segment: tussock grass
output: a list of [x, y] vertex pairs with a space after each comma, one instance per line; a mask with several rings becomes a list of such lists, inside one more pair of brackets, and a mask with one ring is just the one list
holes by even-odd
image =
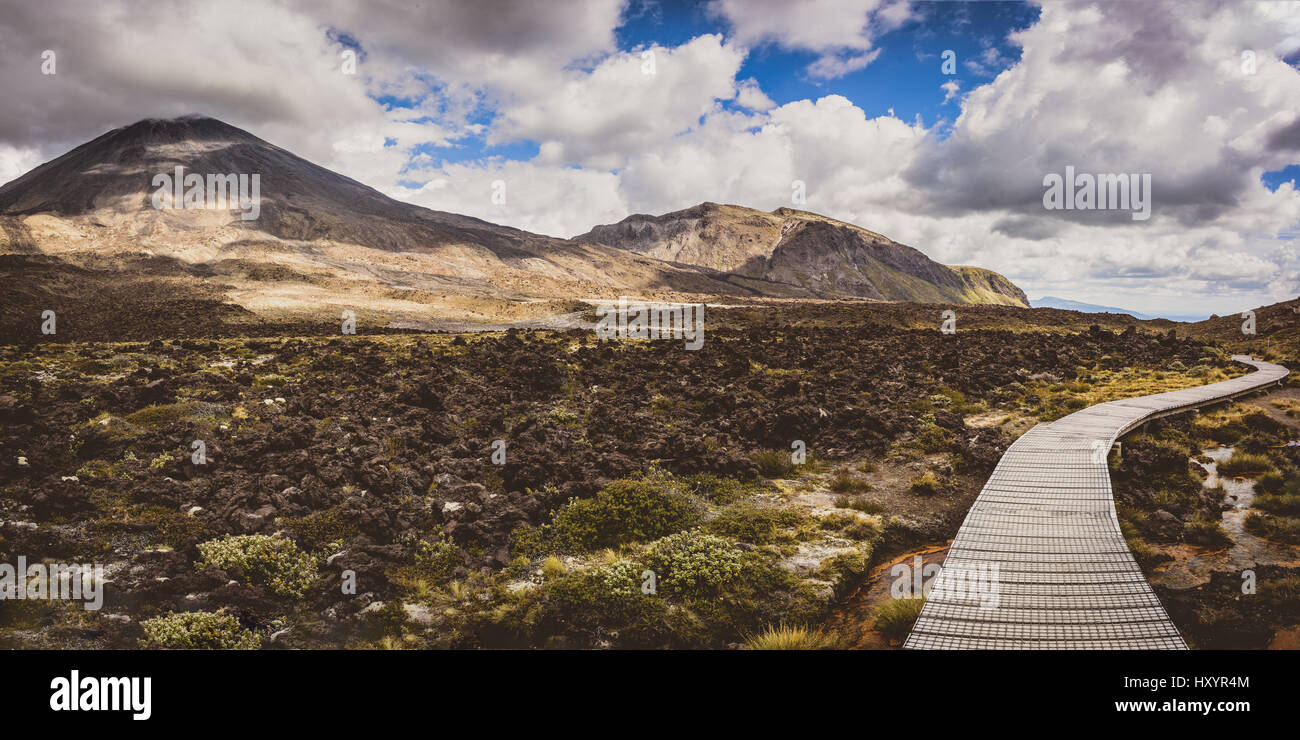
[[842, 647], [840, 637], [819, 630], [801, 626], [778, 625], [769, 627], [762, 633], [749, 638], [745, 644], [748, 649], [759, 650], [812, 650], [835, 649]]
[[875, 609], [874, 616], [876, 629], [886, 636], [893, 640], [900, 640], [906, 637], [918, 617], [925, 603], [925, 598], [902, 598], [891, 599]]
[[873, 487], [865, 481], [854, 478], [847, 468], [841, 468], [836, 471], [829, 484], [829, 489], [837, 493], [858, 493], [870, 491]]
[[1255, 508], [1271, 513], [1289, 516], [1300, 516], [1300, 494], [1266, 494], [1256, 497], [1253, 503]]
[[1198, 516], [1184, 523], [1184, 534], [1187, 541], [1197, 544], [1215, 548], [1224, 547], [1231, 544], [1231, 539], [1218, 522]]
[[913, 493], [924, 495], [931, 495], [937, 493], [940, 489], [942, 485], [938, 478], [931, 472], [927, 472], [912, 479], [909, 485], [909, 490]]
[[1272, 470], [1272, 463], [1266, 455], [1237, 451], [1227, 460], [1218, 464], [1217, 469], [1219, 473], [1226, 475], [1246, 475], [1264, 473]]
[[1271, 515], [1252, 510], [1246, 517], [1244, 524], [1246, 530], [1257, 536], [1272, 540], [1293, 544], [1300, 544], [1300, 519], [1289, 517]]
[[1071, 411], [1104, 402], [1199, 386], [1228, 379], [1230, 374], [1219, 368], [1200, 365], [1187, 369], [1172, 364], [1168, 370], [1131, 367], [1120, 370], [1093, 369], [1082, 372], [1080, 377], [1068, 382], [1053, 382], [1051, 378], [1033, 378], [1025, 384], [1026, 390], [1040, 397], [1040, 401], [1035, 414], [1040, 420], [1051, 421]]
[[1288, 416], [1294, 418], [1300, 418], [1300, 400], [1285, 398], [1270, 401], [1274, 407], [1282, 411]]
[[170, 423], [186, 420], [194, 417], [198, 410], [198, 405], [193, 402], [182, 402], [178, 403], [148, 406], [124, 417], [128, 423], [149, 429], [158, 429]]
[[751, 458], [758, 468], [761, 475], [767, 478], [788, 478], [794, 473], [796, 468], [790, 453], [782, 451], [763, 451], [754, 454]]
[[836, 498], [835, 505], [838, 508], [852, 509], [869, 514], [876, 514], [882, 511], [883, 507], [879, 504], [872, 501], [860, 499], [854, 499], [848, 496], [841, 496]]

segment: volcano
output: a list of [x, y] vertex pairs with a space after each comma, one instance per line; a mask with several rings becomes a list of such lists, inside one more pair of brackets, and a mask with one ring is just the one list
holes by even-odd
[[[629, 295], [658, 300], [857, 299], [1023, 304], [1023, 294], [1002, 276], [975, 268], [949, 268], [864, 229], [800, 211], [764, 212], [706, 203], [694, 209], [727, 228], [697, 231], [687, 251], [647, 245], [643, 216], [568, 240], [540, 235], [471, 217], [403, 203], [217, 119], [192, 116], [175, 119], [148, 119], [110, 131], [0, 187], [0, 269], [14, 287], [0, 308], [21, 315], [62, 308], [71, 312], [62, 326], [114, 336], [125, 315], [141, 316], [138, 325], [165, 325], [182, 334], [197, 306], [223, 323], [337, 323], [342, 310], [353, 310], [362, 326], [456, 330], [540, 321], [555, 327], [571, 326], [590, 300]], [[737, 256], [734, 225], [758, 218], [764, 249]], [[199, 186], [229, 181], [231, 201], [186, 197], [191, 176]], [[252, 181], [257, 208], [234, 197]], [[687, 221], [680, 212], [659, 218], [680, 232]]]

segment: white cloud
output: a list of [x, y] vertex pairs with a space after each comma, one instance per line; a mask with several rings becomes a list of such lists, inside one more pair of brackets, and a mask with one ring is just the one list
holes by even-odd
[[[506, 107], [502, 113], [503, 124], [492, 133], [491, 141], [530, 139], [548, 144], [547, 159], [557, 164], [577, 163], [602, 169], [620, 169], [629, 157], [657, 146], [697, 124], [701, 117], [717, 109], [718, 101], [735, 99], [738, 89], [735, 77], [745, 57], [744, 51], [723, 42], [719, 35], [702, 35], [676, 48], [653, 47], [648, 50], [611, 55], [590, 71], [569, 73], [562, 85], [545, 97]], [[762, 103], [763, 94], [754, 83], [745, 87], [749, 103]]]
[[943, 102], [947, 103], [955, 97], [960, 90], [960, 82], [956, 80], [950, 80], [940, 85], [940, 89], [944, 92], [944, 98]]
[[37, 149], [26, 147], [16, 147], [0, 144], [0, 185], [18, 177], [42, 163], [42, 157]]
[[786, 0], [713, 0], [709, 7], [711, 12], [728, 23], [737, 42], [746, 45], [773, 43], [789, 49], [817, 52], [820, 56], [807, 69], [809, 76], [820, 79], [833, 79], [865, 67], [877, 57], [879, 50], [873, 48], [875, 40], [881, 34], [898, 27], [913, 17], [911, 5], [903, 0], [809, 0], [805, 2], [790, 2]]
[[[617, 221], [627, 215], [627, 205], [619, 192], [617, 176], [609, 172], [572, 168], [561, 168], [528, 162], [512, 161], [473, 165], [454, 164], [436, 171], [434, 178], [421, 188], [411, 189], [395, 186], [386, 190], [389, 196], [430, 208], [473, 216], [495, 223], [513, 225], [537, 233], [561, 237], [571, 236], [585, 232], [597, 223]], [[505, 202], [493, 202], [493, 192], [503, 192]]]

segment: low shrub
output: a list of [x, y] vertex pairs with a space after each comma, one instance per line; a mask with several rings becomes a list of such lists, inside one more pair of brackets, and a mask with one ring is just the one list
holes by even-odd
[[882, 532], [881, 526], [876, 519], [871, 519], [841, 512], [831, 512], [821, 517], [818, 523], [821, 529], [837, 531], [852, 539], [874, 541]]
[[593, 499], [572, 499], [554, 516], [548, 535], [554, 547], [563, 552], [583, 552], [630, 542], [652, 540], [693, 526], [699, 521], [700, 511], [684, 483], [665, 471], [654, 469], [647, 473], [613, 482], [599, 491]]
[[740, 575], [743, 553], [726, 539], [696, 530], [691, 530], [670, 535], [654, 543], [644, 558], [645, 566], [655, 573], [659, 589], [688, 599], [711, 595]]
[[924, 452], [930, 454], [952, 451], [956, 450], [956, 436], [949, 431], [933, 423], [923, 425], [916, 437], [916, 446]]
[[277, 536], [255, 535], [234, 535], [198, 544], [201, 558], [197, 568], [213, 567], [223, 569], [238, 567], [249, 577], [280, 595], [301, 598], [317, 577], [317, 563], [314, 557], [299, 550], [292, 540]]
[[719, 505], [725, 505], [740, 499], [756, 490], [755, 484], [728, 477], [707, 473], [702, 473], [685, 478], [686, 484], [692, 494]]
[[256, 649], [260, 647], [261, 640], [256, 633], [242, 628], [237, 618], [225, 613], [201, 612], [171, 613], [142, 621], [141, 626], [145, 634], [140, 646], [170, 649], [217, 649], [221, 650]]
[[749, 502], [742, 502], [723, 509], [715, 518], [704, 525], [704, 529], [708, 532], [759, 545], [771, 543], [781, 538], [781, 529], [800, 526], [807, 518], [801, 512], [770, 507], [761, 507]]
[[132, 424], [149, 429], [158, 429], [170, 423], [191, 419], [197, 412], [197, 404], [190, 402], [182, 402], [170, 404], [148, 406], [125, 416], [125, 420]]
[[1256, 496], [1252, 503], [1254, 508], [1273, 514], [1288, 516], [1300, 516], [1300, 493], [1269, 493]]

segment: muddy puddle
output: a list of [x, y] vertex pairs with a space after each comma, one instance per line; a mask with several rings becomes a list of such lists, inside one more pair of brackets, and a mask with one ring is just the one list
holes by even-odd
[[913, 574], [920, 572], [923, 577], [919, 585], [923, 588], [931, 580], [929, 573], [944, 563], [951, 540], [928, 545], [903, 554], [895, 555], [871, 570], [862, 584], [832, 612], [827, 625], [844, 639], [845, 647], [851, 649], [897, 649], [901, 643], [892, 641], [875, 628], [875, 610], [892, 598], [891, 590], [898, 577], [895, 565], [906, 565]]
[[1177, 589], [1193, 588], [1209, 582], [1213, 572], [1240, 573], [1244, 570], [1264, 565], [1279, 565], [1289, 567], [1300, 567], [1296, 549], [1256, 537], [1244, 529], [1244, 521], [1255, 496], [1254, 481], [1249, 478], [1218, 475], [1217, 465], [1232, 456], [1234, 448], [1220, 447], [1202, 451], [1211, 461], [1207, 463], [1195, 462], [1208, 473], [1203, 486], [1211, 489], [1221, 484], [1225, 493], [1224, 501], [1231, 507], [1222, 512], [1220, 524], [1232, 542], [1226, 548], [1212, 549], [1186, 544], [1172, 545], [1161, 550], [1175, 559], [1155, 567], [1150, 577], [1152, 584]]

